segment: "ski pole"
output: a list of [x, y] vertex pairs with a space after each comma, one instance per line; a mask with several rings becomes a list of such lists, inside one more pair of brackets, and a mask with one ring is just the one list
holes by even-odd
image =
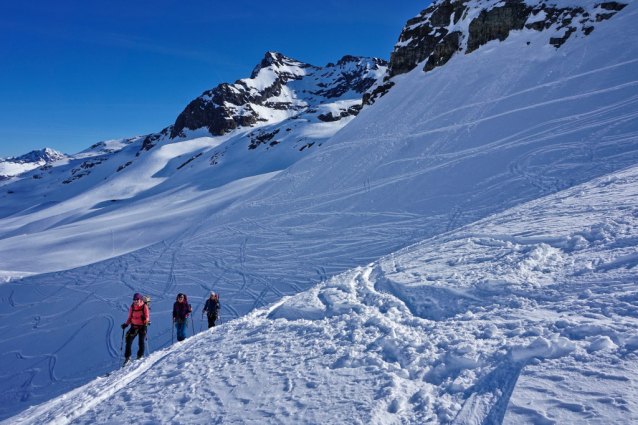
[[146, 345], [148, 354], [150, 357], [151, 352], [150, 347], [148, 341], [147, 335], [145, 334]]
[[122, 339], [120, 353], [119, 361], [118, 362], [118, 368], [122, 367], [121, 366], [121, 357], [122, 353], [123, 345], [125, 331], [123, 328]]
[[200, 323], [200, 333], [202, 332], [203, 324], [204, 311], [203, 313], [202, 311], [202, 317]]
[[173, 322], [171, 326], [172, 328], [172, 332], [171, 347], [173, 344], [173, 340], [174, 336], [173, 338], [174, 330], [174, 320], [173, 318]]
[[194, 320], [191, 321], [193, 331], [193, 335], [195, 335]]

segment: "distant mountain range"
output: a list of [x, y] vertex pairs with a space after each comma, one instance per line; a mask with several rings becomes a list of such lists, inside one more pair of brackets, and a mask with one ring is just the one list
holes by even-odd
[[[118, 163], [114, 171], [118, 172], [134, 163], [137, 157], [159, 144], [205, 136], [212, 137], [235, 135], [239, 132], [245, 133], [252, 128], [258, 129], [245, 135], [245, 149], [255, 150], [260, 146], [268, 150], [278, 145], [287, 146], [292, 144], [300, 152], [320, 144], [359, 113], [362, 107], [362, 98], [365, 92], [376, 87], [386, 73], [387, 62], [383, 59], [345, 56], [336, 63], [330, 63], [323, 67], [315, 66], [292, 59], [276, 52], [268, 52], [252, 73], [250, 78], [241, 79], [232, 84], [225, 83], [205, 92], [186, 107], [173, 124], [157, 133], [125, 139], [114, 140], [97, 143], [81, 153], [68, 157], [72, 165], [77, 162], [80, 169], [73, 168], [67, 177], [57, 176], [55, 181], [67, 184], [90, 174], [90, 169], [112, 158]], [[47, 148], [41, 151], [34, 151], [18, 158], [7, 158], [0, 169], [0, 175], [7, 177], [16, 176], [67, 156]], [[128, 145], [134, 145], [126, 151], [135, 150], [134, 158], [116, 161], [127, 155], [112, 156]], [[215, 152], [209, 159], [212, 165], [218, 164], [223, 156], [229, 153], [227, 146], [224, 151]], [[45, 174], [48, 168], [32, 175], [34, 179], [47, 178]]]
[[47, 148], [40, 150], [35, 150], [21, 156], [17, 157], [0, 158], [0, 180], [6, 178], [18, 175], [43, 165], [48, 164], [67, 157], [67, 156], [59, 152], [49, 148]]

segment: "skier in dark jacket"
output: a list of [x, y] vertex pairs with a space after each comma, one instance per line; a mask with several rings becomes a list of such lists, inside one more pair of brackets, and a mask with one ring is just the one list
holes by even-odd
[[208, 328], [214, 327], [217, 319], [218, 313], [220, 308], [219, 303], [219, 297], [211, 290], [209, 299], [206, 302], [204, 308], [201, 312], [208, 312], [207, 314], [208, 324]]
[[135, 293], [133, 297], [133, 303], [129, 309], [129, 314], [126, 322], [120, 326], [124, 329], [130, 324], [132, 326], [126, 334], [126, 339], [125, 360], [124, 365], [127, 365], [131, 360], [132, 344], [135, 338], [138, 337], [139, 348], [137, 354], [137, 360], [141, 359], [144, 355], [145, 347], [144, 341], [147, 329], [147, 325], [150, 319], [148, 306], [144, 302], [141, 294]]
[[176, 301], [173, 308], [173, 321], [175, 325], [177, 333], [177, 341], [183, 341], [186, 337], [186, 330], [188, 326], [188, 317], [192, 310], [191, 306], [188, 304], [186, 294], [178, 293]]

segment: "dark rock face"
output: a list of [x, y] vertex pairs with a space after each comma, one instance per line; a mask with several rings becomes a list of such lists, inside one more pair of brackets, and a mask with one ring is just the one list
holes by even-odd
[[200, 153], [192, 157], [185, 162], [176, 168], [179, 170], [183, 168], [191, 162], [199, 157], [203, 155], [203, 153]]
[[460, 41], [463, 33], [455, 31], [448, 34], [442, 39], [440, 43], [436, 45], [432, 53], [429, 57], [424, 68], [425, 72], [428, 72], [436, 67], [444, 65], [452, 56], [456, 51], [460, 50]]
[[[178, 117], [174, 125], [170, 129], [170, 139], [184, 135], [184, 130], [194, 130], [205, 127], [212, 136], [220, 136], [240, 127], [253, 126], [261, 121], [267, 121], [250, 105], [257, 105], [276, 110], [286, 110], [297, 111], [304, 108], [281, 99], [282, 92], [287, 85], [305, 78], [314, 83], [316, 88], [305, 92], [305, 97], [331, 99], [338, 98], [351, 91], [362, 95], [376, 83], [376, 79], [366, 76], [369, 69], [376, 70], [387, 66], [387, 62], [376, 58], [370, 59], [346, 55], [336, 63], [324, 68], [318, 67], [288, 58], [278, 52], [268, 52], [252, 72], [250, 80], [239, 80], [233, 84], [222, 84], [192, 101]], [[255, 88], [256, 82], [265, 75], [275, 79], [266, 87]]]
[[390, 80], [382, 85], [377, 86], [374, 90], [365, 93], [362, 99], [362, 105], [371, 105], [375, 102], [377, 98], [380, 98], [387, 94], [390, 89], [396, 84]]
[[458, 22], [464, 12], [466, 0], [456, 1], [446, 0], [437, 4], [432, 5], [423, 11], [416, 17], [408, 21], [400, 36], [396, 47], [391, 55], [389, 63], [389, 77], [409, 72], [419, 63], [427, 59], [448, 33], [447, 27], [452, 23], [452, 15], [454, 15], [454, 24]]
[[[251, 75], [252, 80], [257, 78], [262, 70], [271, 67], [278, 70], [274, 82], [260, 91], [256, 92], [249, 87], [245, 81], [240, 80], [232, 85], [224, 83], [213, 89], [203, 93], [203, 95], [191, 102], [179, 116], [172, 128], [170, 135], [171, 139], [178, 137], [184, 129], [193, 130], [206, 127], [212, 136], [221, 136], [241, 126], [250, 126], [256, 124], [260, 119], [259, 115], [251, 108], [249, 104], [266, 105], [267, 99], [281, 95], [282, 86], [292, 80], [300, 80], [301, 76], [279, 69], [289, 66], [302, 70], [311, 69], [319, 69], [310, 65], [290, 59], [277, 52], [268, 52], [262, 61], [256, 66]], [[269, 105], [275, 109], [285, 109], [290, 105], [273, 103]], [[241, 113], [236, 110], [243, 106]]]
[[620, 11], [626, 7], [626, 4], [622, 4], [615, 2], [605, 2], [607, 3], [602, 3], [599, 5], [602, 9], [612, 11]]
[[469, 34], [468, 45], [466, 53], [470, 53], [490, 41], [497, 39], [501, 41], [505, 40], [509, 35], [510, 31], [523, 29], [524, 25], [533, 8], [528, 6], [520, 0], [507, 0], [504, 6], [500, 7], [496, 7], [488, 11], [483, 10], [478, 17], [471, 22], [469, 26]]
[[[347, 55], [338, 61], [336, 65], [329, 64], [333, 68], [337, 68], [340, 72], [330, 87], [323, 90], [312, 91], [311, 94], [331, 99], [340, 97], [351, 90], [357, 93], [362, 94], [372, 87], [376, 81], [374, 78], [365, 78], [361, 69], [354, 66], [364, 58]], [[373, 57], [373, 65], [372, 69], [376, 70], [387, 65], [387, 61]], [[323, 85], [319, 84], [320, 88]]]
[[339, 115], [335, 115], [331, 112], [327, 114], [321, 114], [317, 116], [318, 119], [325, 122], [331, 122], [338, 121], [346, 117], [351, 116], [356, 116], [362, 110], [362, 105], [356, 105], [352, 106], [346, 110], [341, 110]]
[[258, 130], [256, 134], [254, 133], [249, 134], [248, 137], [252, 140], [248, 148], [249, 150], [253, 150], [262, 144], [264, 144], [270, 141], [278, 134], [280, 130], [276, 129], [275, 131], [271, 132], [267, 132], [263, 130]]
[[[483, 45], [494, 40], [504, 41], [512, 31], [527, 29], [542, 31], [549, 29], [555, 25], [557, 30], [564, 30], [560, 36], [550, 38], [550, 44], [559, 49], [575, 32], [580, 31], [587, 36], [595, 29], [592, 24], [608, 19], [624, 8], [625, 4], [614, 2], [606, 2], [595, 5], [593, 10], [587, 11], [581, 6], [558, 8], [543, 1], [534, 6], [519, 0], [489, 1], [477, 15], [469, 12], [470, 4], [467, 0], [440, 0], [423, 11], [416, 17], [408, 21], [391, 56], [388, 73], [389, 77], [409, 72], [425, 60], [424, 72], [428, 72], [447, 63], [456, 52], [465, 50], [465, 54], [471, 53]], [[468, 15], [475, 16], [469, 24], [467, 32], [450, 31], [449, 27], [458, 23], [459, 19], [466, 19]], [[374, 96], [371, 92], [364, 100], [364, 104], [374, 100]], [[382, 93], [381, 88], [377, 87], [375, 91]], [[465, 39], [467, 44], [463, 46]]]

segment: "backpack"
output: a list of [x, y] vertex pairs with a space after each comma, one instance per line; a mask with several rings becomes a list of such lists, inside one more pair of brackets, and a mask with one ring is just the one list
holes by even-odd
[[[150, 296], [143, 296], [142, 299], [143, 300], [142, 311], [141, 319], [147, 326], [151, 324], [146, 320], [148, 319], [144, 314], [144, 306], [145, 304], [148, 308], [150, 313], [150, 304], [151, 306]], [[135, 303], [134, 303], [130, 306], [135, 310]]]
[[[213, 296], [213, 301], [217, 302], [216, 303], [217, 311], [214, 313], [217, 314], [218, 314], [219, 310], [219, 295], [217, 294]], [[210, 308], [207, 314], [211, 314]], [[207, 304], [210, 299], [209, 297], [209, 300], [206, 301]]]

